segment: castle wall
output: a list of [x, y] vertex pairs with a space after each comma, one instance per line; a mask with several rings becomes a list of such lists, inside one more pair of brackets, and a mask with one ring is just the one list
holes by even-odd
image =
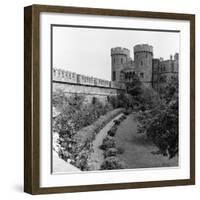
[[110, 96], [120, 94], [118, 93], [125, 91], [120, 89], [102, 87], [96, 86], [83, 85], [79, 84], [74, 84], [63, 82], [53, 81], [52, 86], [53, 93], [54, 91], [60, 90], [64, 92], [65, 94], [70, 96], [71, 95], [76, 94], [85, 96], [87, 101], [90, 102], [91, 102], [92, 98], [95, 97], [99, 99], [100, 101], [104, 103], [107, 102], [107, 97]]
[[60, 69], [55, 69], [54, 67], [53, 72], [53, 81], [55, 81], [63, 83], [80, 84], [78, 85], [93, 86], [102, 87], [118, 89], [125, 89], [125, 87], [124, 83], [115, 82], [101, 79], [93, 77], [77, 74], [73, 72], [67, 71]]
[[105, 80], [92, 77], [83, 75], [77, 74], [73, 72], [63, 70], [59, 69], [53, 69], [53, 80], [56, 81], [71, 83], [81, 84], [86, 85], [92, 85], [106, 87], [110, 87], [110, 81]]

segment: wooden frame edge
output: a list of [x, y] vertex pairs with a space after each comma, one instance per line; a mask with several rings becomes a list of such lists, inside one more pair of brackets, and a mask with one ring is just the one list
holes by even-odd
[[29, 67], [31, 66], [32, 60], [32, 44], [31, 40], [32, 36], [32, 7], [30, 6], [25, 8], [24, 9], [24, 191], [30, 193], [32, 193], [32, 148], [30, 148], [32, 143], [31, 136], [31, 120], [32, 116], [31, 115], [32, 111], [30, 110], [32, 102], [32, 96], [31, 92], [32, 82], [31, 84], [32, 71]]
[[190, 56], [190, 177], [193, 184], [195, 184], [195, 15], [190, 15]]
[[39, 84], [40, 86], [39, 79], [39, 52], [36, 51], [39, 49], [39, 13], [33, 6], [29, 6], [24, 8], [24, 192], [31, 193], [29, 194], [34, 194], [38, 193], [39, 189]]

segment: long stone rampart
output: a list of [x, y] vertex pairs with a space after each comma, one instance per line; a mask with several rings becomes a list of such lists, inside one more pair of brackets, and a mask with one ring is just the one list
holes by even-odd
[[106, 102], [109, 95], [110, 96], [115, 96], [125, 91], [125, 85], [117, 82], [114, 82], [87, 76], [82, 75], [71, 72], [58, 69], [53, 69], [53, 80], [52, 88], [54, 93], [58, 90], [62, 90], [66, 95], [71, 95], [75, 94], [80, 95], [84, 95], [89, 102], [94, 96], [103, 102]]
[[102, 79], [97, 78], [95, 77], [87, 76], [64, 70], [60, 69], [55, 69], [54, 67], [53, 72], [53, 82], [57, 82], [81, 85], [90, 86], [103, 87], [107, 88], [120, 89], [125, 89], [125, 85], [122, 83], [114, 82]]

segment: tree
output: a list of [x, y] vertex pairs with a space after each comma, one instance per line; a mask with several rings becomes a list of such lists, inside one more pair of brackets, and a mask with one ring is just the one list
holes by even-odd
[[[155, 101], [156, 102], [152, 101], [152, 105], [148, 109], [141, 112], [138, 118], [140, 125], [138, 131], [140, 133], [146, 133], [147, 137], [158, 147], [160, 152], [165, 156], [172, 158], [178, 154], [178, 132], [179, 134], [178, 127], [178, 80], [174, 77], [172, 77], [170, 82], [167, 83], [162, 89], [160, 94], [160, 98]], [[144, 95], [144, 101], [151, 102], [148, 99], [149, 95]]]
[[136, 99], [141, 95], [143, 86], [141, 82], [138, 77], [138, 76], [135, 75], [133, 78], [132, 82], [126, 84], [127, 90], [128, 93], [130, 94]]

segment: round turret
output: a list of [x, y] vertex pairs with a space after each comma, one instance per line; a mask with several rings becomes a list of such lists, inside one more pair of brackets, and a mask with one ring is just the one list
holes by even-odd
[[116, 48], [112, 48], [111, 51], [111, 56], [115, 55], [119, 55], [119, 54], [127, 56], [130, 56], [130, 52], [129, 49], [120, 47], [114, 47]]
[[121, 79], [121, 72], [123, 68], [123, 66], [126, 62], [130, 60], [130, 53], [129, 49], [124, 48], [120, 47], [116, 47], [111, 49], [112, 65], [112, 71], [111, 80], [114, 81], [118, 81], [118, 83]]
[[137, 73], [139, 78], [142, 82], [148, 86], [150, 84], [152, 84], [152, 66], [153, 52], [153, 48], [151, 45], [145, 44], [142, 44], [134, 46], [134, 57], [135, 67], [136, 73]]
[[135, 45], [134, 48], [134, 53], [144, 52], [148, 52], [153, 54], [153, 46], [146, 44], [138, 44], [140, 45]]

